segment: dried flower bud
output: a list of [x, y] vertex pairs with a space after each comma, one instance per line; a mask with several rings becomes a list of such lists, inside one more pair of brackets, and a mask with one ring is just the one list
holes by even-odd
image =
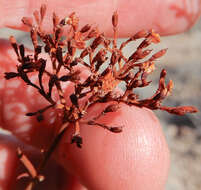
[[29, 112], [25, 114], [27, 115], [25, 116], [34, 116], [39, 112]]
[[167, 72], [165, 69], [162, 69], [161, 73], [160, 74], [160, 78], [162, 79], [166, 76]]
[[83, 58], [89, 54], [89, 51], [90, 53], [92, 51], [91, 47], [86, 47], [88, 48], [84, 49], [80, 55], [80, 58]]
[[73, 135], [71, 139], [71, 144], [76, 143], [77, 147], [80, 148], [82, 147], [83, 141], [81, 136], [79, 135]]
[[75, 82], [80, 80], [80, 75], [79, 77], [80, 72], [78, 69], [77, 71], [70, 73], [66, 75], [64, 75], [58, 79], [63, 82], [68, 81], [70, 81]]
[[46, 10], [47, 8], [45, 4], [42, 4], [40, 10], [41, 21], [43, 21], [44, 17], [46, 13]]
[[84, 49], [85, 47], [85, 42], [83, 41], [78, 41], [75, 43], [75, 47], [79, 49]]
[[174, 87], [173, 83], [173, 82], [174, 81], [170, 80], [167, 86], [168, 95], [170, 95], [172, 93], [173, 85]]
[[11, 45], [16, 44], [16, 40], [14, 36], [10, 36], [9, 41], [10, 39], [10, 43], [13, 44]]
[[144, 30], [142, 30], [138, 32], [131, 38], [135, 40], [137, 39], [144, 38], [146, 38], [147, 34], [148, 36], [148, 31]]
[[88, 39], [96, 37], [99, 35], [99, 31], [98, 28], [93, 28], [95, 29], [92, 29], [89, 33], [87, 37]]
[[183, 115], [187, 113], [194, 113], [198, 112], [198, 109], [192, 106], [185, 106], [171, 107], [164, 107], [166, 106], [162, 107], [159, 109], [164, 110], [172, 114], [181, 115]]
[[59, 63], [63, 64], [63, 60], [62, 49], [63, 48], [59, 47], [56, 49], [56, 57]]
[[35, 52], [36, 54], [40, 54], [42, 51], [42, 46], [37, 45], [35, 48]]
[[157, 32], [156, 34], [152, 29], [149, 35], [149, 39], [150, 38], [152, 43], [156, 43], [155, 44], [160, 42], [160, 36]]
[[43, 114], [39, 113], [36, 117], [38, 122], [40, 122], [44, 120], [44, 118]]
[[157, 59], [164, 55], [167, 51], [167, 47], [166, 49], [163, 49], [153, 55], [152, 56], [149, 60], [152, 61]]
[[101, 35], [96, 38], [95, 39], [92, 43], [91, 46], [92, 51], [93, 50], [97, 48], [103, 41], [104, 40], [102, 35]]
[[23, 59], [25, 55], [25, 51], [24, 46], [22, 43], [19, 47], [21, 58]]
[[76, 95], [75, 94], [71, 94], [70, 97], [70, 99], [73, 105], [76, 105], [74, 106], [78, 107], [78, 99]]
[[116, 10], [113, 14], [112, 19], [112, 23], [114, 27], [117, 27], [118, 23], [118, 15]]
[[40, 20], [39, 15], [39, 11], [37, 9], [36, 12], [35, 10], [33, 14], [36, 22], [39, 26]]
[[23, 24], [28, 25], [26, 26], [32, 27], [33, 23], [33, 22], [32, 18], [27, 17], [23, 17], [22, 20]]
[[146, 39], [142, 41], [140, 45], [139, 45], [137, 49], [143, 49], [149, 46], [152, 42], [150, 39]]
[[50, 96], [51, 98], [52, 89], [58, 79], [59, 78], [55, 75], [52, 75], [49, 80], [48, 86], [49, 88], [48, 96]]
[[118, 133], [122, 132], [122, 128], [124, 127], [121, 126], [119, 127], [111, 127], [109, 130], [114, 133]]
[[53, 24], [55, 28], [59, 25], [59, 19], [55, 12], [53, 12]]
[[50, 44], [46, 44], [44, 48], [45, 52], [48, 53], [49, 53], [51, 49], [49, 45]]
[[8, 80], [16, 77], [20, 75], [19, 74], [14, 72], [5, 72], [4, 74], [6, 75], [4, 77]]
[[19, 58], [18, 46], [16, 40], [13, 36], [10, 36], [9, 40], [18, 58]]
[[111, 42], [109, 39], [104, 39], [104, 43], [103, 41], [105, 47], [108, 48]]
[[68, 41], [68, 51], [71, 56], [74, 56], [76, 51], [76, 47], [72, 46], [72, 41]]
[[92, 27], [88, 24], [87, 24], [79, 31], [82, 33], [88, 32], [91, 28]]
[[105, 113], [103, 114], [110, 112], [115, 112], [120, 108], [119, 104], [111, 104], [105, 108], [103, 112]]
[[155, 63], [153, 62], [149, 62], [151, 63], [147, 62], [145, 63], [149, 63], [145, 66], [145, 72], [148, 74], [152, 73], [155, 69]]

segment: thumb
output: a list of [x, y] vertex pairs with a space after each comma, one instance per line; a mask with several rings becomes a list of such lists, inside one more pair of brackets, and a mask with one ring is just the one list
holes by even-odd
[[165, 0], [162, 1], [154, 0], [149, 1], [145, 0], [138, 1], [138, 0], [127, 1], [121, 0], [116, 1], [98, 0], [77, 1], [63, 0], [58, 1], [50, 0], [49, 1], [43, 0], [34, 1], [30, 0], [17, 0], [13, 2], [12, 0], [1, 0], [0, 13], [0, 17], [5, 19], [0, 19], [0, 27], [9, 27], [24, 30], [21, 20], [22, 16], [30, 16], [35, 10], [40, 8], [41, 4], [46, 3], [48, 9], [46, 18], [44, 21], [44, 28], [50, 31], [51, 27], [49, 20], [53, 11], [62, 18], [68, 15], [72, 12], [76, 12], [80, 18], [81, 25], [88, 23], [89, 24], [98, 24], [106, 35], [111, 35], [112, 31], [111, 22], [111, 17], [114, 11], [117, 10], [119, 15], [119, 37], [128, 36], [142, 29], [153, 29], [162, 35], [165, 35], [177, 33], [187, 30], [193, 25], [200, 15], [201, 9], [201, 5], [200, 0], [173, 0], [175, 1]]
[[[126, 105], [121, 105], [120, 111], [109, 113], [98, 120], [98, 122], [106, 124], [110, 126], [125, 126], [122, 133], [114, 134], [106, 130], [101, 129], [96, 126], [91, 126], [81, 125], [81, 133], [83, 140], [83, 145], [82, 149], [78, 149], [75, 145], [70, 145], [70, 134], [73, 132], [68, 130], [57, 149], [57, 159], [69, 173], [78, 177], [78, 179], [89, 189], [104, 190], [120, 190], [124, 189], [131, 190], [135, 189], [140, 190], [144, 190], [148, 189], [159, 190], [164, 189], [165, 183], [167, 179], [167, 175], [169, 166], [169, 151], [160, 125], [153, 112], [147, 109], [134, 107], [130, 107]], [[96, 105], [89, 110], [87, 118], [97, 115], [104, 105]]]

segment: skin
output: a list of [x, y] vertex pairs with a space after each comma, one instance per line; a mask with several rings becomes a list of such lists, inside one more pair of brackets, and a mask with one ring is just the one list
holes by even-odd
[[[163, 189], [168, 176], [169, 160], [169, 151], [159, 122], [152, 111], [144, 109], [122, 105], [120, 110], [114, 113], [110, 113], [99, 120], [111, 125], [124, 125], [123, 132], [119, 134], [113, 134], [101, 128], [81, 125], [81, 134], [84, 141], [83, 148], [79, 149], [74, 145], [69, 144], [73, 128], [69, 128], [47, 168], [46, 180], [36, 189], [41, 189], [64, 190], [68, 189], [77, 190], [82, 190], [86, 189], [81, 183], [91, 190], [97, 190], [102, 189], [111, 190], [132, 189], [143, 190], [148, 189], [159, 190]], [[5, 81], [3, 77], [3, 72], [15, 70], [16, 58], [7, 40], [0, 40], [0, 63], [1, 67], [0, 82], [0, 104], [1, 108], [0, 123], [3, 128], [13, 133], [11, 134], [1, 134], [0, 141], [0, 188], [5, 189], [23, 189], [24, 185], [22, 182], [16, 184], [16, 177], [23, 169], [16, 155], [16, 147], [21, 146], [25, 152], [34, 162], [37, 166], [40, 157], [39, 148], [43, 148], [47, 147], [59, 123], [55, 121], [48, 119], [39, 124], [32, 118], [28, 118], [23, 115], [28, 111], [33, 111], [45, 105], [45, 101], [38, 96], [37, 92], [31, 91], [22, 81], [15, 83]], [[96, 24], [108, 35], [112, 35], [111, 26], [111, 16], [114, 10], [118, 10], [119, 17], [119, 36], [122, 37], [128, 36], [143, 28], [148, 29], [153, 28], [158, 32], [163, 35], [173, 34], [183, 32], [192, 26], [200, 15], [201, 5], [200, 0], [188, 1], [183, 0], [165, 1], [149, 0], [150, 4], [145, 3], [146, 0], [139, 1], [135, 0], [126, 2], [124, 1], [108, 1], [104, 2], [99, 0], [95, 1], [59, 1], [56, 7], [53, 0], [48, 1], [48, 16], [54, 11], [61, 17], [65, 16], [74, 10], [81, 18], [81, 25], [85, 23]], [[41, 5], [45, 1], [15, 1], [17, 2], [1, 0], [0, 13], [1, 18], [0, 27], [9, 27], [24, 30], [20, 22], [21, 17], [28, 16]], [[94, 113], [100, 112], [105, 105], [97, 105], [89, 110], [87, 118], [93, 117]], [[44, 118], [53, 118], [54, 112], [49, 111]], [[45, 20], [44, 27], [48, 30], [49, 25]], [[70, 87], [66, 87], [66, 94], [70, 92]], [[86, 77], [86, 72], [81, 74]]]
[[[152, 0], [147, 3], [147, 0], [130, 0], [126, 2], [123, 0], [115, 0], [111, 1], [103, 0], [96, 0], [74, 1], [62, 0], [57, 2], [55, 7], [55, 0], [49, 0], [48, 3], [47, 18], [45, 21], [46, 28], [50, 30], [49, 18], [54, 10], [61, 18], [66, 16], [73, 11], [79, 15], [81, 19], [81, 25], [86, 23], [93, 24], [97, 24], [107, 35], [111, 35], [111, 17], [114, 11], [117, 10], [120, 16], [119, 21], [119, 35], [122, 36], [127, 37], [142, 29], [148, 29], [152, 28], [163, 35], [173, 34], [182, 32], [188, 29], [193, 25], [200, 15], [201, 5], [200, 0], [162, 0], [164, 1], [156, 0]], [[1, 0], [0, 12], [3, 19], [0, 20], [0, 26], [6, 26], [18, 29], [24, 29], [20, 19], [24, 16], [30, 16], [36, 9], [38, 10], [42, 3], [47, 2], [44, 0], [34, 1], [28, 0], [30, 1], [21, 0], [15, 1], [14, 4], [12, 0]]]

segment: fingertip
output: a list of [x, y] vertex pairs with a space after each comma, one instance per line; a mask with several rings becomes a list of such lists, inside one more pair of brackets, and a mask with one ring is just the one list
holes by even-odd
[[[101, 121], [113, 126], [124, 125], [123, 132], [119, 134], [113, 134], [103, 129], [101, 129], [95, 126], [89, 126], [83, 125], [81, 129], [81, 135], [83, 138], [83, 145], [82, 150], [70, 144], [70, 132], [72, 135], [72, 131], [68, 131], [58, 149], [58, 159], [68, 171], [79, 177], [79, 178], [84, 185], [90, 189], [108, 189], [112, 190], [125, 189], [149, 189], [151, 183], [152, 185], [152, 189], [157, 190], [163, 189], [166, 181], [169, 167], [169, 151], [158, 120], [153, 113], [146, 109], [128, 107], [123, 105], [121, 109], [121, 113], [111, 113], [111, 115], [104, 118]], [[92, 109], [91, 112], [97, 112], [96, 111]]]

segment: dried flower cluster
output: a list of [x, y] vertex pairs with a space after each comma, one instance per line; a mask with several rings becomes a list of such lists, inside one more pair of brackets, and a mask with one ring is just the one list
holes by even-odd
[[[172, 80], [167, 85], [165, 82], [166, 70], [161, 71], [158, 88], [154, 95], [147, 99], [140, 99], [133, 89], [149, 86], [150, 82], [146, 78], [155, 70], [155, 60], [167, 53], [165, 48], [156, 53], [151, 55], [152, 50], [147, 48], [151, 43], [160, 43], [160, 36], [152, 30], [148, 31], [142, 30], [134, 35], [117, 47], [117, 35], [118, 15], [115, 11], [112, 17], [112, 22], [114, 34], [113, 40], [106, 38], [103, 33], [99, 32], [98, 28], [88, 24], [79, 29], [79, 18], [73, 13], [61, 20], [53, 12], [53, 32], [51, 35], [43, 31], [42, 24], [46, 10], [46, 6], [42, 5], [40, 11], [35, 11], [34, 14], [35, 23], [31, 18], [23, 17], [22, 22], [30, 28], [31, 39], [34, 47], [34, 55], [26, 55], [24, 45], [18, 45], [14, 37], [10, 37], [11, 44], [16, 53], [19, 64], [17, 66], [17, 72], [9, 72], [5, 73], [5, 79], [11, 79], [17, 77], [22, 79], [26, 84], [31, 86], [37, 90], [48, 102], [48, 106], [35, 112], [25, 114], [28, 116], [35, 116], [39, 122], [43, 119], [43, 113], [50, 108], [59, 109], [62, 115], [59, 115], [63, 123], [57, 136], [47, 152], [39, 170], [43, 168], [49, 158], [69, 125], [74, 126], [75, 131], [70, 142], [76, 143], [79, 148], [82, 144], [79, 126], [83, 121], [89, 125], [94, 125], [99, 126], [112, 132], [118, 133], [122, 131], [122, 126], [109, 126], [105, 124], [95, 121], [106, 113], [117, 111], [122, 103], [132, 106], [145, 107], [154, 110], [158, 109], [166, 111], [170, 113], [180, 115], [197, 112], [197, 109], [191, 106], [171, 107], [162, 106], [161, 102], [171, 93], [173, 86]], [[87, 121], [83, 119], [89, 108], [97, 103], [104, 103], [111, 102], [98, 116]], [[124, 56], [123, 51], [124, 47], [129, 43], [139, 39], [144, 39], [136, 49], [128, 58]], [[74, 92], [67, 97], [64, 97], [64, 92], [61, 84], [65, 82], [71, 82], [74, 86]], [[77, 65], [82, 65], [82, 69], [87, 69], [90, 73], [86, 80], [82, 81], [79, 70], [75, 69]], [[29, 188], [32, 188], [34, 179], [40, 178], [33, 167], [31, 170], [29, 165], [26, 170], [35, 172], [28, 172], [29, 177], [32, 178], [32, 183], [29, 184]], [[122, 81], [126, 85], [126, 90], [120, 94], [115, 90]], [[29, 77], [29, 73], [38, 73], [38, 83], [33, 83]], [[49, 55], [51, 63], [47, 62], [48, 61], [40, 56], [42, 51]], [[54, 87], [58, 93], [59, 102], [53, 98], [52, 93]], [[22, 151], [18, 150], [22, 162], [27, 163]], [[44, 86], [44, 77], [48, 77], [48, 86]], [[106, 68], [102, 72], [101, 66], [108, 61]], [[51, 64], [52, 72], [46, 69], [47, 64]], [[71, 106], [67, 105], [66, 100], [68, 97], [71, 102]], [[38, 38], [45, 44], [43, 46], [39, 45]], [[91, 44], [87, 46], [85, 42], [92, 40]], [[64, 28], [67, 28], [67, 34], [63, 35]], [[89, 57], [89, 63], [85, 62], [85, 57]], [[80, 53], [78, 57], [76, 53], [78, 49]], [[144, 61], [145, 59], [148, 55], [151, 57]], [[60, 71], [65, 69], [65, 74]], [[80, 103], [81, 99], [84, 103]]]

